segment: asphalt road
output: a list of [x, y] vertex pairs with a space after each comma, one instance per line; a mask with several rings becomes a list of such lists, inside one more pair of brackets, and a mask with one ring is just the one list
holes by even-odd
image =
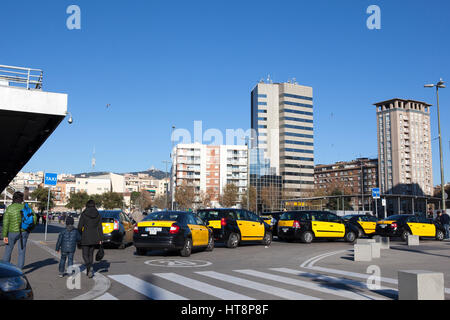
[[[73, 290], [67, 288], [67, 278], [61, 279], [57, 278], [58, 255], [53, 251], [57, 236], [63, 225], [50, 225], [46, 242], [44, 238], [43, 227], [39, 227], [32, 235], [27, 249], [26, 274], [32, 284], [36, 300], [49, 300], [93, 299], [102, 300], [217, 300], [314, 300], [318, 299], [331, 300], [373, 300], [398, 299], [397, 272], [401, 270], [426, 270], [444, 273], [445, 287], [450, 288], [450, 272], [448, 266], [450, 255], [450, 242], [440, 242], [429, 240], [422, 240], [419, 246], [409, 247], [402, 242], [391, 241], [391, 249], [381, 251], [381, 257], [370, 262], [353, 262], [353, 245], [340, 241], [321, 241], [310, 244], [278, 242], [276, 238], [269, 247], [259, 244], [247, 244], [234, 249], [229, 249], [218, 243], [212, 252], [194, 251], [189, 258], [181, 258], [177, 252], [151, 251], [145, 256], [136, 256], [133, 245], [123, 249], [106, 249], [104, 260], [95, 265], [97, 272], [93, 280], [81, 274], [80, 281], [81, 288]], [[381, 281], [378, 287], [369, 289], [367, 285], [374, 268], [380, 271]], [[75, 256], [76, 263], [82, 263], [81, 252], [79, 249]], [[450, 290], [446, 288], [446, 298], [450, 300]], [[0, 247], [0, 255], [3, 256], [4, 247]]]

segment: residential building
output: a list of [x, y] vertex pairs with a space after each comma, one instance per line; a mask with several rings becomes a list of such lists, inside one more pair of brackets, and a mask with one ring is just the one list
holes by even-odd
[[[399, 99], [397, 98], [373, 104], [376, 106], [378, 141], [379, 166], [380, 186], [382, 194], [388, 194], [421, 196], [433, 194], [433, 184], [431, 138], [430, 111], [431, 105], [420, 101]], [[388, 209], [395, 212], [426, 211], [426, 208], [413, 208], [411, 202], [406, 199], [399, 203], [393, 200], [388, 202]]]
[[248, 175], [247, 170], [248, 163], [247, 152], [247, 146], [224, 145], [216, 146], [196, 143], [194, 144], [179, 144], [174, 147], [172, 154], [174, 155], [172, 171], [172, 182], [173, 188], [183, 185], [183, 183], [194, 186], [197, 197], [197, 202], [199, 201], [198, 197], [202, 193], [208, 193], [211, 197], [212, 206], [220, 206], [219, 201], [224, 188], [228, 184], [233, 184], [238, 187], [240, 197], [246, 192], [247, 188]]
[[268, 83], [262, 82], [258, 83], [251, 93], [251, 126], [255, 135], [252, 146], [264, 150], [264, 157], [270, 160], [270, 165], [276, 169], [275, 174], [282, 176], [282, 183], [284, 192], [292, 197], [300, 197], [314, 188], [314, 137], [313, 104], [313, 91], [311, 87], [298, 85], [295, 81], [284, 83]]
[[[337, 162], [333, 164], [324, 165], [322, 164], [316, 165], [314, 171], [315, 187], [317, 194], [324, 195], [330, 195], [333, 191], [338, 190], [347, 195], [353, 195], [351, 202], [352, 207], [356, 210], [369, 210], [371, 198], [371, 190], [378, 187], [378, 159], [359, 158], [355, 160], [344, 162]], [[364, 207], [363, 203], [364, 198]]]

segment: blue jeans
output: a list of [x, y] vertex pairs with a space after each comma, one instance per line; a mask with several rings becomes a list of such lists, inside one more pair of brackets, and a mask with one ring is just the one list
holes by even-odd
[[17, 266], [19, 269], [23, 269], [25, 261], [26, 247], [29, 234], [30, 233], [24, 232], [22, 234], [22, 240], [23, 248], [20, 242], [20, 233], [9, 233], [8, 236], [8, 244], [6, 245], [5, 252], [3, 258], [3, 262], [5, 262], [10, 263], [11, 259], [12, 252], [17, 241], [18, 243], [18, 262]]
[[67, 260], [67, 266], [69, 267], [73, 265], [73, 262], [74, 252], [61, 252], [61, 257], [59, 265], [59, 272], [60, 274], [64, 274], [65, 270], [66, 258]]
[[445, 239], [449, 239], [450, 237], [450, 225], [448, 224], [444, 224], [443, 226], [445, 230]]

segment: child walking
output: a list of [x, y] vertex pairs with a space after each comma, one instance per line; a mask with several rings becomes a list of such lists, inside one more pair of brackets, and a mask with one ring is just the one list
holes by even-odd
[[76, 250], [77, 244], [81, 239], [81, 237], [78, 231], [74, 226], [74, 219], [69, 216], [66, 220], [66, 229], [62, 231], [59, 235], [58, 240], [56, 246], [56, 250], [57, 252], [61, 251], [61, 259], [59, 265], [59, 277], [64, 277], [66, 260], [68, 260], [67, 266], [69, 267], [73, 265], [73, 260], [74, 254]]

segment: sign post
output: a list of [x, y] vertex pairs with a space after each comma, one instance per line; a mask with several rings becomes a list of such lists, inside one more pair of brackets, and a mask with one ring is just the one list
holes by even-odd
[[379, 198], [380, 200], [380, 188], [373, 188], [372, 191], [372, 197], [375, 201], [375, 210], [377, 218], [378, 218], [377, 204], [378, 200]]
[[45, 241], [47, 241], [47, 230], [49, 215], [49, 211], [50, 193], [51, 187], [57, 185], [57, 174], [51, 173], [46, 173], [45, 176], [44, 181], [44, 185], [48, 185], [49, 186], [47, 204], [47, 212], [46, 216], [45, 233]]

